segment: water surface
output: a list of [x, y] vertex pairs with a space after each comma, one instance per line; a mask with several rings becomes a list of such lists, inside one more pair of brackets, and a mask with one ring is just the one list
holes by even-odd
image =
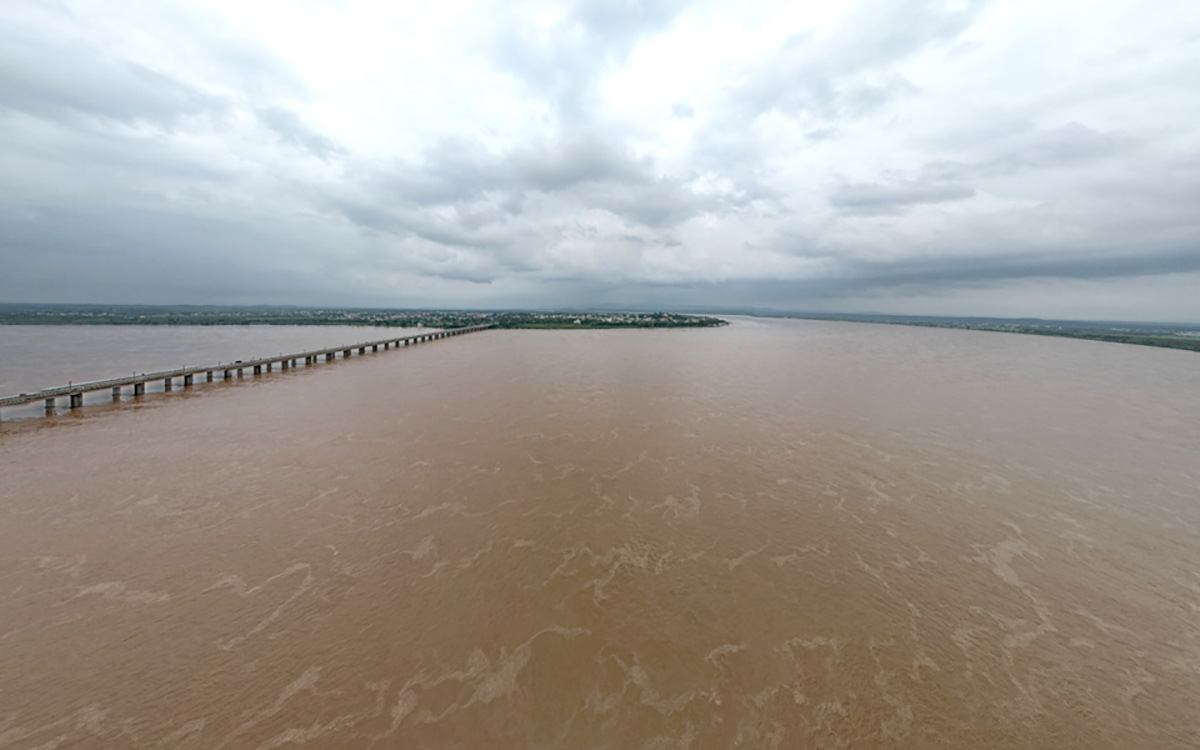
[[739, 319], [729, 328], [670, 331], [489, 331], [226, 387], [216, 385], [62, 418], [0, 424], [0, 748], [779, 747], [1196, 747], [1200, 739], [1200, 360], [1193, 353], [1005, 334], [826, 322]]

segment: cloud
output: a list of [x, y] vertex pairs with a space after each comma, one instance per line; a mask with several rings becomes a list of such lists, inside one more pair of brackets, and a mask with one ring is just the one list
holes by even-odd
[[931, 163], [927, 167], [927, 173], [946, 179], [968, 179], [982, 177], [1001, 177], [1034, 170], [1075, 166], [1130, 153], [1144, 145], [1144, 140], [1131, 134], [1118, 131], [1104, 132], [1077, 122], [1071, 122], [1051, 129], [1039, 129], [1024, 123], [1002, 132], [996, 132], [994, 127], [986, 125], [980, 131], [967, 135], [956, 133], [950, 142], [968, 145], [982, 157], [973, 163], [949, 161]]
[[757, 2], [464, 0], [466, 4], [395, 7], [358, 0], [290, 5], [286, 23], [262, 4], [219, 2], [200, 8], [173, 0], [112, 3], [10, 1], [0, 10], [0, 299], [536, 306], [542, 304], [768, 304], [785, 307], [955, 308], [969, 314], [974, 293], [986, 295], [993, 314], [1010, 298], [1014, 315], [1038, 314], [1037, 284], [1062, 291], [1052, 308], [1095, 311], [1108, 298], [1116, 309], [1162, 313], [1167, 299], [1200, 320], [1200, 299], [1179, 293], [1182, 278], [1200, 277], [1200, 92], [1200, 8], [1176, 2], [1169, 13], [1148, 14], [1134, 0], [1115, 0], [1100, 14], [1061, 4], [1021, 5], [981, 0], [861, 0], [815, 5]]
[[876, 0], [862, 4], [825, 37], [804, 31], [793, 35], [764, 58], [745, 66], [738, 78], [730, 104], [735, 116], [750, 119], [772, 110], [795, 116], [808, 116], [826, 119], [855, 118], [879, 108], [897, 97], [916, 92], [919, 88], [894, 67], [911, 56], [931, 46], [948, 44], [961, 34], [987, 6], [991, 0], [972, 0], [954, 4], [938, 0]]
[[[721, 205], [713, 196], [697, 195], [680, 180], [655, 176], [655, 165], [650, 159], [636, 157], [594, 134], [585, 133], [546, 143], [520, 145], [505, 153], [494, 153], [477, 141], [447, 139], [433, 146], [419, 161], [397, 163], [363, 177], [364, 193], [375, 197], [349, 203], [334, 201], [340, 211], [360, 225], [377, 230], [409, 230], [414, 222], [398, 219], [400, 210], [435, 211], [440, 207], [453, 207], [458, 223], [475, 224], [471, 229], [526, 214], [526, 195], [542, 194], [584, 209], [602, 209], [633, 223], [654, 227], [669, 227]], [[454, 245], [481, 244], [472, 233], [441, 231], [420, 233], [429, 240]]]
[[547, 96], [564, 122], [579, 123], [593, 115], [592, 105], [597, 99], [596, 88], [604, 73], [625, 63], [640, 40], [664, 30], [691, 4], [686, 0], [579, 0], [557, 15], [557, 7], [541, 8], [544, 14], [557, 16], [546, 24], [533, 23], [535, 3], [516, 3], [508, 12], [500, 14], [499, 32], [492, 47], [493, 60], [498, 67], [515, 75], [540, 96]]
[[597, 135], [590, 133], [567, 139], [551, 148], [540, 146], [520, 148], [508, 155], [506, 161], [513, 177], [523, 186], [549, 192], [563, 189], [586, 183], [613, 182], [628, 184], [644, 182], [648, 165], [646, 159], [640, 162]]
[[10, 29], [0, 31], [0, 109], [52, 120], [95, 119], [129, 125], [141, 122], [169, 128], [187, 116], [222, 116], [230, 105], [223, 97], [208, 93], [161, 72], [153, 70], [138, 63], [113, 57], [88, 44], [56, 39], [31, 39]]
[[661, 180], [604, 192], [590, 196], [584, 200], [585, 204], [603, 208], [630, 222], [653, 228], [669, 228], [708, 212], [721, 209], [725, 204], [716, 196], [698, 195], [685, 185], [671, 180]]
[[845, 184], [835, 189], [829, 196], [830, 204], [840, 211], [851, 214], [876, 214], [895, 213], [916, 205], [941, 203], [964, 200], [975, 196], [975, 190], [965, 185], [949, 183], [942, 184], [913, 181], [901, 181], [890, 184], [872, 183], [857, 183]]
[[296, 112], [281, 106], [262, 107], [256, 113], [263, 124], [278, 136], [281, 142], [299, 148], [324, 161], [347, 154], [346, 150], [328, 137], [314, 130], [304, 122]]

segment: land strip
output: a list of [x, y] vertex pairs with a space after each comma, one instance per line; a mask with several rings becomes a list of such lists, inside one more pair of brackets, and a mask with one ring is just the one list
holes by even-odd
[[415, 310], [338, 308], [186, 306], [96, 305], [45, 305], [0, 303], [0, 325], [352, 325], [407, 328], [416, 327], [457, 328], [479, 325], [489, 325], [499, 328], [656, 328], [709, 327], [725, 325], [726, 321], [711, 317], [663, 312], [493, 311]]

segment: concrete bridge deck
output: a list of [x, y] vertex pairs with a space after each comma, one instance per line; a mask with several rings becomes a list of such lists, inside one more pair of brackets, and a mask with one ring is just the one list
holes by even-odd
[[369, 348], [373, 353], [381, 347], [385, 350], [395, 347], [407, 346], [491, 328], [492, 324], [481, 325], [435, 331], [408, 336], [392, 337], [354, 344], [228, 363], [183, 368], [82, 383], [76, 383], [0, 398], [0, 408], [18, 406], [42, 400], [48, 409], [53, 408], [57, 398], [68, 397], [71, 408], [82, 407], [84, 393], [111, 389], [113, 396], [118, 398], [123, 387], [133, 386], [133, 395], [144, 395], [146, 382], [163, 381], [165, 390], [171, 390], [175, 379], [182, 378], [185, 387], [193, 384], [195, 375], [203, 374], [207, 382], [213, 382], [215, 373], [221, 373], [224, 380], [231, 380], [235, 371], [239, 378], [249, 368], [256, 374], [271, 372], [276, 364], [283, 370], [299, 366], [301, 359], [307, 367], [316, 364], [322, 357], [327, 361], [333, 361], [339, 353], [346, 359], [356, 353], [362, 356]]

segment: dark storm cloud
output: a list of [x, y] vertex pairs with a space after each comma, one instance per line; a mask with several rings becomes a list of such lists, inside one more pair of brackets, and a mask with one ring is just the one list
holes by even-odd
[[339, 197], [330, 199], [330, 207], [361, 228], [372, 231], [400, 236], [415, 236], [436, 244], [468, 248], [496, 248], [508, 246], [509, 238], [487, 231], [488, 224], [462, 222], [454, 218], [447, 218], [401, 206], [388, 206], [362, 198]]
[[901, 263], [887, 262], [862, 263], [852, 267], [848, 276], [830, 281], [830, 291], [838, 291], [903, 287], [930, 288], [951, 284], [970, 285], [993, 285], [1014, 280], [1041, 278], [1084, 280], [1136, 277], [1200, 271], [1200, 247], [1184, 247], [1149, 251], [1134, 255], [1122, 252], [1073, 253], [1067, 254], [1055, 251], [1014, 253], [979, 256], [922, 258]]
[[[1200, 254], [1194, 247], [1151, 252], [1141, 256], [1118, 254], [1088, 257], [1030, 253], [1017, 256], [955, 257], [927, 258], [915, 261], [879, 261], [839, 265], [837, 272], [796, 279], [769, 279], [679, 283], [671, 285], [670, 293], [655, 295], [626, 286], [627, 300], [641, 302], [656, 296], [678, 305], [774, 307], [781, 310], [814, 311], [823, 309], [830, 302], [849, 298], [888, 300], [904, 297], [926, 298], [956, 290], [976, 291], [1005, 288], [1017, 282], [1044, 279], [1060, 281], [1097, 281], [1152, 277], [1200, 272]], [[615, 297], [618, 289], [607, 290], [610, 297]]]
[[632, 223], [655, 229], [671, 228], [704, 213], [721, 209], [726, 203], [712, 196], [698, 195], [679, 182], [672, 180], [661, 180], [634, 185], [623, 186], [619, 189], [600, 190], [580, 199], [583, 204], [605, 209]]
[[506, 170], [526, 188], [552, 192], [591, 182], [614, 182], [624, 184], [645, 183], [649, 164], [646, 160], [637, 160], [618, 147], [592, 132], [568, 139], [552, 148], [542, 144], [521, 147], [506, 157]]
[[433, 206], [477, 199], [487, 192], [507, 187], [507, 178], [501, 159], [481, 142], [471, 138], [442, 138], [429, 147], [419, 160], [395, 159], [386, 165], [368, 164], [359, 166], [351, 177], [385, 202], [392, 205], [397, 201], [407, 204]]
[[479, 140], [467, 138], [443, 138], [427, 149], [420, 160], [398, 160], [382, 168], [375, 165], [366, 166], [358, 177], [364, 184], [389, 199], [417, 205], [451, 204], [476, 200], [486, 193], [498, 191], [521, 192], [534, 190], [549, 193], [567, 191], [579, 185], [605, 182], [631, 185], [649, 182], [648, 171], [651, 165], [645, 160], [636, 159], [615, 143], [592, 133], [579, 133], [555, 139], [523, 143], [503, 152], [492, 151]]
[[[607, 211], [629, 222], [650, 227], [669, 227], [722, 205], [721, 200], [696, 194], [679, 180], [654, 176], [654, 165], [649, 159], [633, 157], [629, 152], [592, 132], [548, 142], [521, 145], [505, 153], [494, 153], [478, 142], [458, 139], [441, 141], [419, 163], [397, 163], [382, 171], [375, 170], [362, 177], [362, 197], [351, 202], [339, 197], [331, 202], [345, 216], [361, 226], [380, 231], [413, 231], [430, 241], [467, 246], [497, 246], [504, 241], [498, 237], [481, 238], [471, 231], [450, 231], [446, 228], [415, 230], [413, 218], [424, 208], [452, 206], [477, 229], [484, 213], [492, 224], [525, 211], [525, 195], [536, 193], [564, 200], [573, 205]], [[491, 209], [481, 214], [480, 203]]]
[[1132, 231], [1121, 219], [1106, 221], [1100, 227], [1111, 231], [1108, 238], [1070, 233], [1074, 239], [1040, 243], [1036, 237], [1040, 229], [1033, 230], [1034, 238], [1011, 230], [981, 227], [972, 234], [961, 234], [931, 241], [924, 255], [891, 257], [885, 254], [849, 255], [842, 249], [816, 243], [804, 232], [783, 232], [773, 240], [776, 246], [790, 254], [821, 261], [817, 271], [806, 278], [788, 282], [762, 282], [764, 290], [789, 290], [811, 300], [888, 291], [907, 294], [936, 292], [940, 289], [1001, 286], [1009, 282], [1033, 279], [1090, 280], [1122, 279], [1200, 272], [1200, 243], [1193, 239], [1181, 242], [1168, 234], [1144, 237], [1136, 252], [1131, 252], [1125, 239]]

